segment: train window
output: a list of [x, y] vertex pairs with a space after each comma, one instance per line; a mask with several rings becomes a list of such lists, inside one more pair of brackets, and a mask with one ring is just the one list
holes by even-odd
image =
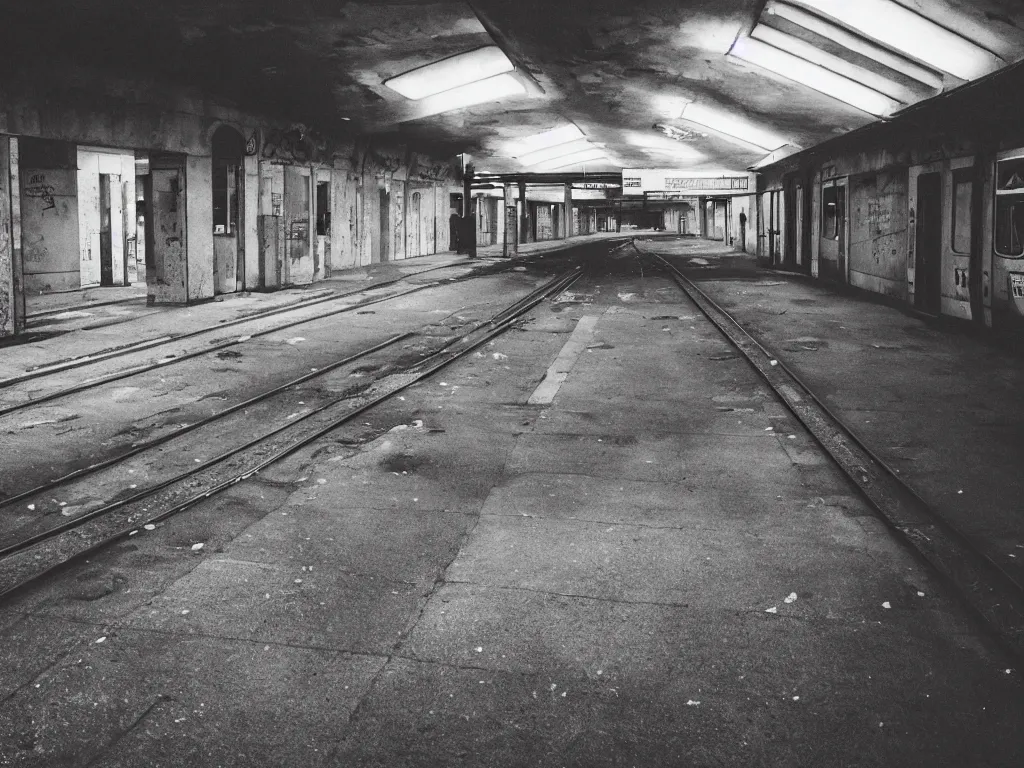
[[1011, 196], [997, 197], [995, 243], [996, 252], [1003, 256], [1018, 257], [1024, 254], [1024, 196]]
[[973, 188], [973, 182], [971, 177], [972, 169], [960, 169], [953, 172], [952, 218], [952, 231], [951, 235], [953, 251], [962, 254], [969, 254], [971, 250], [971, 219]]
[[838, 240], [842, 234], [845, 222], [845, 187], [833, 183], [822, 188], [822, 211], [821, 234], [822, 239]]
[[1019, 190], [1024, 191], [1024, 158], [1015, 158], [998, 162], [997, 179], [997, 187], [998, 191]]

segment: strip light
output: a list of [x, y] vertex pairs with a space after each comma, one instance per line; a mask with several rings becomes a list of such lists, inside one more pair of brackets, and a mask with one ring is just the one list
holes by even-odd
[[898, 54], [869, 41], [815, 15], [787, 4], [771, 0], [764, 10], [767, 15], [777, 15], [793, 23], [830, 40], [854, 52], [876, 61], [893, 70], [899, 72], [936, 90], [940, 90], [943, 86], [942, 77], [935, 72], [919, 65]]
[[537, 166], [539, 170], [543, 171], [560, 169], [569, 166], [601, 159], [608, 160], [604, 150], [594, 147], [595, 148], [586, 150], [551, 160]]
[[[876, 116], [888, 115], [900, 105], [892, 99], [855, 81], [760, 41], [749, 38], [740, 38], [729, 54], [756, 65]], [[777, 146], [763, 147], [767, 150], [775, 149]]]
[[560, 127], [532, 135], [513, 144], [510, 155], [514, 157], [522, 157], [532, 152], [571, 142], [575, 140], [586, 138], [579, 126], [570, 123]]
[[806, 41], [762, 24], [758, 24], [751, 33], [751, 37], [800, 57], [806, 60], [849, 78], [905, 104], [916, 102], [924, 96], [892, 80], [825, 51]]
[[796, 0], [801, 4], [830, 17], [889, 47], [915, 58], [936, 69], [966, 80], [971, 80], [995, 71], [1005, 63], [994, 54], [975, 43], [915, 12], [890, 0]]
[[697, 124], [710, 129], [730, 140], [738, 140], [746, 146], [750, 146], [767, 152], [785, 144], [785, 140], [777, 137], [745, 121], [736, 118], [713, 108], [696, 103], [690, 103], [685, 106], [681, 115], [681, 119]]
[[419, 100], [474, 83], [485, 81], [492, 77], [513, 71], [515, 67], [499, 47], [492, 45], [454, 56], [410, 71], [385, 81], [384, 85], [410, 99]]
[[525, 166], [531, 166], [581, 151], [594, 148], [594, 146], [587, 139], [579, 139], [539, 150], [521, 156], [517, 159]]
[[526, 86], [512, 73], [505, 73], [490, 78], [451, 89], [423, 99], [418, 102], [416, 112], [406, 120], [417, 119], [479, 104], [496, 101], [506, 98], [527, 95]]

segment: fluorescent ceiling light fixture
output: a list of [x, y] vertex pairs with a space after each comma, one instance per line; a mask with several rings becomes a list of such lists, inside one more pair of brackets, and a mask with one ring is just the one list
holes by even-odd
[[871, 59], [939, 91], [943, 85], [942, 77], [935, 72], [917, 64], [902, 56], [852, 33], [847, 30], [820, 17], [790, 5], [772, 0], [765, 8], [766, 14], [779, 16], [861, 55]]
[[726, 138], [737, 139], [747, 145], [766, 151], [782, 146], [786, 141], [744, 120], [736, 118], [725, 112], [696, 103], [689, 103], [683, 110], [682, 119], [703, 126], [721, 134]]
[[751, 33], [751, 37], [800, 57], [860, 83], [905, 104], [909, 104], [920, 100], [924, 94], [918, 94], [901, 84], [825, 51], [806, 41], [762, 24], [758, 24]]
[[410, 99], [418, 100], [512, 71], [515, 67], [499, 47], [492, 45], [454, 56], [413, 70], [385, 81], [384, 85]]
[[416, 119], [471, 106], [500, 100], [511, 97], [523, 96], [527, 94], [527, 89], [520, 79], [510, 73], [500, 75], [452, 89], [421, 100], [415, 113], [407, 119]]
[[585, 138], [584, 133], [574, 124], [567, 124], [563, 126], [530, 136], [517, 142], [513, 146], [512, 157], [522, 157], [530, 153]]
[[[734, 46], [731, 55], [763, 68], [876, 116], [889, 114], [897, 109], [899, 104], [892, 99], [855, 81], [760, 41], [749, 38], [740, 38]], [[769, 146], [761, 144], [765, 150], [776, 149], [780, 144]]]
[[585, 150], [595, 148], [587, 139], [578, 139], [576, 140], [539, 150], [520, 156], [518, 160], [527, 167]]
[[577, 164], [588, 162], [601, 159], [608, 160], [604, 150], [596, 148], [586, 150], [551, 160], [545, 163], [538, 165], [538, 170], [554, 170]]
[[936, 69], [966, 80], [971, 80], [998, 70], [1004, 63], [1000, 58], [977, 44], [915, 12], [891, 0], [797, 0], [801, 4], [830, 17], [889, 47], [913, 57]]

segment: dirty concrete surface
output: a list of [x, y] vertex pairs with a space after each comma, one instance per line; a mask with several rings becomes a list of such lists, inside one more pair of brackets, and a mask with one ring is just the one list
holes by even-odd
[[1024, 585], [1024, 529], [1019, 500], [1024, 492], [1024, 441], [1020, 393], [1024, 383], [1024, 361], [1019, 352], [973, 333], [965, 326], [950, 326], [845, 289], [839, 290], [796, 276], [757, 268], [755, 261], [716, 244], [679, 241], [653, 245], [670, 259], [803, 379], [816, 395], [936, 511], [1014, 579]]
[[[162, 766], [711, 765], [1012, 766], [1024, 762], [1020, 671], [928, 569], [906, 552], [746, 363], [668, 278], [612, 243], [598, 243], [544, 258], [496, 281], [494, 308], [579, 259], [588, 271], [569, 291], [540, 306], [518, 327], [270, 469], [154, 528], [102, 549], [0, 604], [0, 764], [23, 766]], [[542, 387], [550, 369], [566, 374], [558, 387]], [[335, 333], [366, 333], [356, 323]]]

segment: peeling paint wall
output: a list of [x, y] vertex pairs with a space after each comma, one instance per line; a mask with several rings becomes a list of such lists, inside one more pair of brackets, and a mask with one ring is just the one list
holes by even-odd
[[22, 167], [21, 175], [22, 240], [25, 290], [34, 293], [68, 290], [80, 287], [78, 241], [78, 216], [76, 171], [71, 169], [32, 168]]
[[10, 145], [13, 140], [5, 136], [0, 136], [0, 337], [14, 334], [16, 330], [16, 308], [14, 248], [13, 250], [10, 172]]
[[187, 269], [187, 300], [191, 302], [214, 297], [214, 267], [212, 192], [212, 157], [198, 157], [190, 155], [186, 157], [185, 187], [186, 191]]
[[186, 249], [184, 157], [162, 159], [152, 164], [147, 193], [147, 219], [151, 224], [147, 233], [147, 298], [152, 303], [185, 303], [187, 299], [187, 278], [185, 258]]
[[242, 222], [242, 238], [244, 249], [244, 281], [242, 286], [244, 290], [252, 290], [260, 288], [260, 242], [259, 237], [260, 191], [260, 175], [258, 158], [254, 156], [246, 156], [243, 161], [243, 199], [241, 206], [243, 211]]
[[849, 267], [850, 284], [867, 290], [906, 299], [906, 260], [908, 216], [907, 172], [904, 168], [851, 177], [849, 211], [850, 238]]

